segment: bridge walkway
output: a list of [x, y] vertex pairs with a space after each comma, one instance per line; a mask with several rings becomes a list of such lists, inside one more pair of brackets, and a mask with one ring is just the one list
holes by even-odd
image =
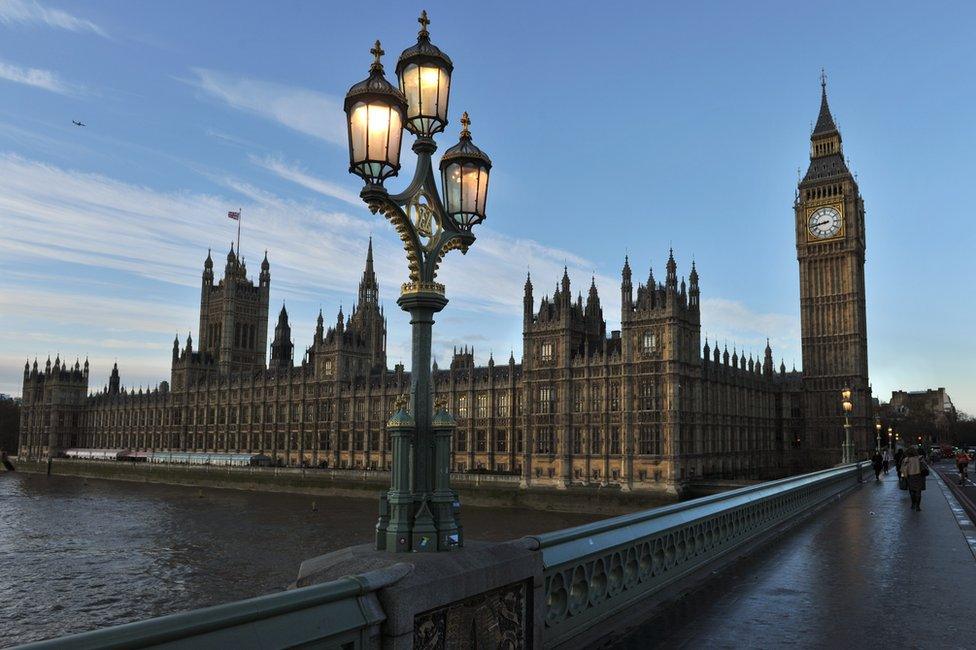
[[700, 589], [663, 609], [661, 613], [613, 645], [620, 648], [859, 648], [974, 648], [973, 632], [976, 627], [976, 529], [936, 471], [929, 475], [920, 513], [910, 510], [908, 492], [899, 490], [894, 470], [876, 484], [873, 475], [839, 502], [831, 504], [780, 537], [718, 573]]

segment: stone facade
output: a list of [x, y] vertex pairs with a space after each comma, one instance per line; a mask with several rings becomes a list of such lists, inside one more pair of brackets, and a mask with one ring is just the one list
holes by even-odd
[[[595, 283], [574, 299], [566, 272], [553, 293], [536, 301], [531, 277], [523, 290], [523, 361], [475, 366], [473, 351], [457, 349], [447, 369], [433, 368], [434, 392], [446, 399], [458, 423], [451, 469], [518, 474], [524, 486], [615, 485], [623, 489], [677, 492], [688, 480], [716, 478], [766, 478], [839, 460], [839, 390], [843, 383], [854, 382], [857, 431], [866, 431], [870, 416], [864, 321], [864, 205], [838, 151], [840, 140], [823, 96], [821, 119], [812, 137], [811, 168], [797, 190], [796, 213], [805, 375], [775, 367], [769, 343], [761, 359], [701, 342], [699, 274], [692, 263], [687, 280], [679, 278], [673, 253], [668, 256], [663, 283], [649, 269], [646, 281], [634, 284], [630, 260], [625, 258], [621, 276], [621, 330], [608, 333]], [[117, 366], [103, 391], [88, 395], [88, 365], [25, 366], [21, 453], [37, 457], [72, 447], [264, 453], [287, 465], [385, 469], [391, 465], [386, 424], [396, 398], [409, 391], [410, 377], [401, 365], [387, 369], [385, 321], [370, 246], [355, 308], [347, 318], [340, 309], [335, 323], [326, 330], [322, 313], [301, 364], [295, 364], [288, 314], [282, 306], [266, 362], [270, 268], [266, 255], [256, 286], [231, 247], [222, 280], [215, 285], [210, 255], [204, 265], [198, 351], [189, 335], [184, 345], [174, 340], [171, 379], [150, 390], [121, 389]], [[807, 237], [809, 211], [821, 205], [838, 205], [849, 222], [838, 237], [822, 242]]]
[[[699, 278], [693, 266], [689, 284], [677, 278], [674, 256], [668, 259], [666, 281], [641, 283], [633, 290], [629, 260], [624, 264], [622, 330], [607, 334], [598, 292], [591, 284], [586, 302], [573, 298], [566, 273], [556, 291], [535, 304], [531, 280], [525, 282], [524, 360], [476, 367], [471, 349], [456, 350], [448, 369], [434, 369], [435, 392], [450, 404], [460, 426], [454, 444], [453, 470], [519, 473], [526, 485], [566, 486], [576, 483], [615, 484], [634, 489], [677, 489], [683, 481], [698, 477], [762, 477], [784, 473], [785, 452], [791, 445], [800, 375], [774, 369], [770, 347], [762, 360], [700, 346]], [[347, 318], [340, 309], [336, 322], [326, 330], [321, 312], [312, 341], [299, 365], [294, 364], [292, 336], [285, 307], [279, 313], [269, 360], [255, 357], [249, 342], [263, 340], [267, 330], [248, 318], [267, 304], [271, 270], [265, 259], [258, 286], [246, 278], [234, 252], [229, 253], [224, 278], [215, 285], [209, 255], [204, 268], [199, 351], [189, 335], [184, 345], [174, 340], [171, 379], [150, 390], [122, 388], [117, 364], [104, 390], [88, 395], [88, 364], [70, 366], [58, 359], [41, 370], [25, 366], [22, 453], [34, 457], [74, 447], [264, 453], [287, 465], [387, 469], [391, 462], [385, 426], [395, 398], [409, 390], [409, 373], [401, 366], [386, 368], [386, 320], [381, 308], [370, 246], [355, 308]]]

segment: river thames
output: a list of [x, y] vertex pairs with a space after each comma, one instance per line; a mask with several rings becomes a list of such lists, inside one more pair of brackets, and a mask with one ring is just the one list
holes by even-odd
[[[4, 622], [0, 638], [2, 647], [213, 605], [282, 590], [295, 578], [302, 560], [346, 546], [371, 541], [377, 506], [375, 498], [345, 498], [214, 489], [189, 487], [14, 473], [0, 473], [0, 620]], [[466, 538], [500, 541], [597, 520], [599, 515], [465, 507], [461, 512]]]

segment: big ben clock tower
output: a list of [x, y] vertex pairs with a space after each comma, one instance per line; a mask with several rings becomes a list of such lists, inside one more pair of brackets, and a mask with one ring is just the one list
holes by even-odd
[[830, 111], [826, 94], [826, 79], [821, 76], [822, 95], [819, 115], [811, 137], [810, 163], [806, 174], [799, 184], [795, 206], [796, 243], [799, 266], [805, 426], [807, 435], [803, 445], [813, 453], [812, 461], [823, 466], [840, 461], [844, 419], [841, 404], [841, 390], [847, 386], [851, 389], [854, 409], [851, 415], [852, 437], [857, 452], [869, 449], [872, 406], [868, 375], [864, 269], [866, 248], [864, 206], [856, 181], [845, 163], [841, 137]]

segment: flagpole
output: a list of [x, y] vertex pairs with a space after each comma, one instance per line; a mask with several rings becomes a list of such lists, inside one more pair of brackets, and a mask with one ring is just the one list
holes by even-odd
[[242, 213], [242, 208], [239, 208], [237, 221], [238, 223], [237, 242], [237, 246], [238, 256], [240, 256], [240, 245], [241, 225], [242, 217], [243, 211]]

